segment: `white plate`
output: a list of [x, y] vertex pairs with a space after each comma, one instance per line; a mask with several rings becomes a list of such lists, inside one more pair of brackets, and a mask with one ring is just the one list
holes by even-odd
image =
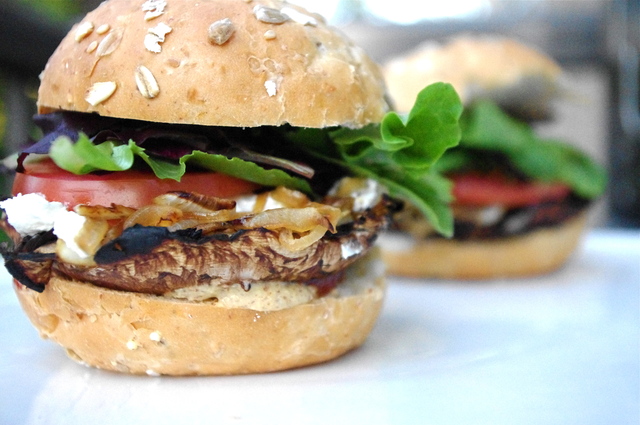
[[590, 233], [568, 265], [556, 273], [538, 278], [509, 281], [466, 283], [390, 279], [388, 298], [379, 322], [365, 346], [333, 362], [298, 370], [256, 376], [181, 378], [127, 376], [86, 368], [67, 359], [60, 347], [39, 337], [20, 310], [5, 271], [0, 277], [0, 424], [247, 424], [532, 424], [639, 424], [640, 394], [640, 232], [599, 230]]

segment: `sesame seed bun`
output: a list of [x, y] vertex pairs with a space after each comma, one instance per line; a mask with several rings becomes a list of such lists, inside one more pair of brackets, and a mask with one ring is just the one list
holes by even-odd
[[288, 124], [315, 128], [339, 125], [357, 127], [380, 121], [387, 109], [380, 71], [371, 59], [318, 16], [296, 6], [279, 1], [205, 0], [196, 2], [182, 0], [152, 1], [108, 0], [90, 13], [69, 32], [50, 59], [42, 74], [37, 104], [41, 113], [62, 110], [99, 113], [104, 116], [162, 122], [245, 127]]

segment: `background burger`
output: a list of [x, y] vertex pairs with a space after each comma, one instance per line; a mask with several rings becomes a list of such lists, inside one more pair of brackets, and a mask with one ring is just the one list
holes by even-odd
[[420, 86], [435, 81], [449, 82], [456, 88], [466, 108], [461, 119], [462, 138], [458, 146], [446, 152], [436, 168], [453, 183], [454, 238], [444, 239], [421, 217], [407, 208], [397, 222], [397, 231], [383, 242], [384, 256], [391, 273], [412, 276], [471, 279], [533, 275], [550, 271], [564, 264], [578, 242], [585, 225], [587, 208], [604, 192], [606, 178], [602, 168], [577, 149], [560, 141], [540, 138], [535, 132], [534, 123], [553, 119], [553, 101], [559, 99], [562, 70], [552, 59], [536, 50], [513, 40], [491, 36], [462, 35], [442, 44], [425, 43], [406, 55], [386, 63], [385, 72], [390, 94], [399, 111], [405, 111]]
[[44, 134], [18, 155], [12, 197], [0, 203], [5, 213], [4, 226], [15, 241], [2, 252], [21, 304], [40, 334], [59, 343], [74, 360], [100, 368], [138, 374], [229, 374], [267, 372], [327, 361], [363, 343], [379, 314], [384, 294], [383, 270], [371, 247], [398, 205], [390, 196], [409, 199], [445, 234], [452, 232], [446, 197], [423, 178], [445, 150], [459, 142], [460, 99], [449, 84], [434, 84], [423, 90], [409, 120], [388, 112], [380, 71], [364, 53], [326, 25], [322, 18], [288, 3], [235, 0], [109, 0], [88, 15], [72, 29], [53, 54], [41, 76], [36, 121]]

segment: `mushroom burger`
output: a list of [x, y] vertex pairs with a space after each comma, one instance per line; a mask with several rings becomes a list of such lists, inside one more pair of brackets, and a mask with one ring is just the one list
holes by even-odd
[[406, 207], [397, 220], [397, 231], [382, 243], [383, 255], [391, 273], [414, 276], [462, 279], [486, 279], [535, 275], [550, 272], [563, 265], [574, 251], [585, 228], [589, 207], [603, 194], [606, 184], [605, 170], [591, 158], [565, 141], [539, 137], [535, 124], [554, 118], [554, 102], [561, 99], [563, 70], [547, 55], [512, 39], [490, 35], [460, 35], [442, 44], [426, 42], [404, 56], [391, 59], [384, 68], [391, 97], [401, 112], [409, 107], [407, 103], [420, 90], [417, 85], [437, 81], [447, 81], [457, 89], [465, 106], [460, 122], [462, 133], [460, 144], [446, 153], [435, 167], [453, 183], [454, 238], [444, 239], [419, 215]]
[[383, 268], [375, 255], [374, 242], [404, 198], [411, 200], [441, 233], [450, 234], [453, 227], [445, 191], [424, 177], [444, 151], [458, 143], [461, 102], [451, 85], [439, 83], [424, 88], [408, 120], [388, 111], [379, 68], [359, 49], [325, 24], [324, 19], [292, 4], [276, 1], [212, 0], [108, 0], [75, 25], [51, 57], [41, 76], [36, 121], [43, 135], [18, 154], [12, 197], [0, 203], [13, 244], [4, 248], [5, 265], [15, 279], [15, 289], [24, 310], [41, 335], [62, 345], [70, 357], [89, 366], [128, 373], [181, 375], [257, 373], [292, 368], [330, 360], [362, 344], [373, 327], [384, 298]]

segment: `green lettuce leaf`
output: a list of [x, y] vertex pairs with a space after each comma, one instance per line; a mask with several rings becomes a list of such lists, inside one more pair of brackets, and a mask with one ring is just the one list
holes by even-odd
[[557, 140], [539, 138], [528, 124], [513, 119], [492, 102], [484, 101], [476, 104], [471, 108], [467, 108], [460, 122], [463, 132], [459, 147], [448, 151], [438, 165], [439, 171], [448, 172], [473, 166], [472, 161], [477, 161], [477, 156], [468, 154], [465, 150], [500, 152], [506, 156], [513, 166], [532, 179], [549, 182], [561, 182], [571, 187], [578, 195], [587, 199], [594, 199], [605, 191], [607, 179], [605, 169], [575, 147]]
[[81, 133], [79, 138], [75, 144], [68, 137], [64, 136], [58, 137], [52, 144], [49, 151], [49, 155], [52, 159], [59, 167], [75, 174], [83, 175], [97, 170], [114, 171], [123, 171], [129, 169], [133, 165], [134, 159], [134, 153], [125, 145], [116, 145], [112, 142], [105, 142], [95, 146], [85, 134]]
[[454, 227], [454, 220], [450, 205], [453, 200], [452, 191], [453, 183], [433, 170], [418, 176], [407, 173], [402, 173], [392, 178], [385, 176], [371, 176], [377, 178], [389, 189], [391, 193], [402, 198], [418, 208], [438, 232], [447, 237], [453, 236]]
[[393, 112], [387, 114], [379, 126], [373, 125], [357, 130], [343, 128], [331, 132], [327, 139], [317, 130], [303, 130], [296, 135], [298, 143], [305, 144], [315, 155], [330, 159], [352, 171], [356, 175], [373, 178], [386, 185], [392, 195], [400, 197], [414, 204], [428, 219], [437, 231], [446, 236], [453, 235], [453, 217], [449, 205], [451, 198], [451, 184], [432, 168], [446, 150], [457, 145], [461, 134], [458, 121], [462, 113], [462, 104], [451, 84], [437, 83], [424, 88], [417, 97], [416, 104], [407, 117], [403, 117]]
[[407, 117], [403, 117], [394, 112], [388, 112], [379, 126], [368, 126], [362, 129], [354, 130], [343, 128], [332, 133], [332, 139], [338, 146], [344, 159], [349, 163], [363, 165], [378, 164], [385, 167], [400, 168], [412, 171], [427, 171], [442, 155], [448, 149], [457, 145], [460, 139], [460, 130], [458, 121], [462, 112], [462, 106], [457, 94], [450, 84], [436, 83], [425, 88], [418, 94], [415, 105]]
[[184, 156], [180, 159], [180, 163], [192, 162], [203, 168], [219, 172], [266, 186], [284, 186], [307, 193], [312, 193], [310, 185], [305, 179], [291, 176], [287, 173], [278, 169], [266, 169], [252, 162], [243, 160], [238, 158], [228, 158], [222, 155], [209, 154], [199, 151], [193, 151], [192, 153]]
[[73, 143], [68, 137], [62, 136], [56, 139], [52, 144], [49, 154], [52, 159], [59, 167], [76, 174], [86, 174], [96, 170], [111, 171], [123, 171], [131, 168], [135, 157], [139, 157], [147, 163], [157, 177], [163, 179], [171, 179], [179, 181], [186, 171], [186, 164], [190, 162], [206, 169], [219, 172], [268, 186], [278, 186], [283, 185], [307, 193], [311, 193], [311, 188], [306, 180], [291, 176], [282, 170], [274, 169], [265, 169], [254, 163], [237, 158], [227, 158], [226, 156], [195, 151], [180, 158], [178, 164], [153, 158], [146, 153], [144, 148], [137, 145], [132, 141], [125, 145], [116, 145], [109, 141], [94, 145], [87, 136], [81, 133], [77, 142]]

